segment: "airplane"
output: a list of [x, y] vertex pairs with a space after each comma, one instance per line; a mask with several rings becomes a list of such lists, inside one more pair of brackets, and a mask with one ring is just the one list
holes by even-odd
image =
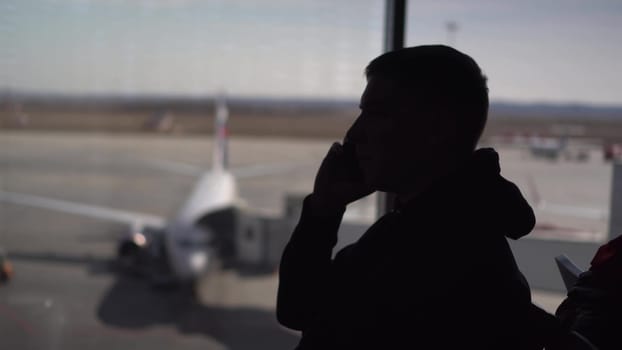
[[228, 259], [233, 258], [235, 232], [247, 232], [255, 227], [244, 227], [244, 202], [238, 197], [237, 179], [267, 175], [294, 169], [299, 165], [293, 163], [261, 164], [231, 169], [229, 165], [227, 122], [230, 116], [224, 96], [217, 99], [215, 105], [213, 158], [211, 169], [207, 170], [186, 164], [167, 161], [143, 160], [142, 164], [184, 175], [199, 176], [198, 180], [186, 201], [174, 217], [170, 220], [154, 215], [80, 203], [16, 192], [0, 191], [0, 202], [4, 202], [34, 207], [127, 224], [128, 228], [127, 232], [120, 240], [118, 246], [118, 261], [122, 267], [149, 276], [155, 285], [192, 282], [218, 268]]
[[567, 142], [566, 138], [558, 138], [546, 137], [532, 136], [529, 141], [529, 148], [531, 155], [537, 158], [542, 158], [550, 160], [557, 160], [560, 156], [566, 149]]
[[563, 155], [563, 159], [581, 162], [589, 160], [589, 152], [583, 148], [579, 148], [573, 149], [568, 146], [568, 136], [552, 137], [540, 137], [536, 135], [529, 138], [529, 150], [531, 155], [535, 158], [545, 159], [551, 161], [559, 160]]

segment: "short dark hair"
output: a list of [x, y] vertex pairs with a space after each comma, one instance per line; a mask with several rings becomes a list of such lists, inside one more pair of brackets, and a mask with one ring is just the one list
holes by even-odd
[[454, 118], [458, 127], [460, 148], [467, 147], [471, 150], [475, 148], [486, 124], [489, 104], [487, 83], [487, 79], [475, 61], [469, 56], [450, 47], [442, 45], [428, 45], [405, 48], [383, 54], [370, 62], [365, 71], [366, 77], [378, 76], [391, 80], [401, 88], [416, 92], [417, 96], [423, 96], [420, 102], [423, 108], [441, 108]]

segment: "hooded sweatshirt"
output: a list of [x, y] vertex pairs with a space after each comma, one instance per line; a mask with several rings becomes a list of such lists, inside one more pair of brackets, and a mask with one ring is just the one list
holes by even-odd
[[531, 302], [529, 286], [517, 267], [506, 238], [518, 239], [531, 231], [536, 223], [533, 211], [516, 186], [501, 176], [498, 155], [493, 149], [480, 149], [454, 173], [437, 181], [424, 192], [381, 217], [354, 243], [342, 249], [332, 258], [343, 210], [327, 213], [314, 205], [311, 195], [304, 200], [301, 217], [284, 251], [280, 266], [277, 317], [284, 326], [303, 331], [298, 349], [360, 349], [423, 348], [448, 349], [525, 349], [525, 325], [528, 321]]

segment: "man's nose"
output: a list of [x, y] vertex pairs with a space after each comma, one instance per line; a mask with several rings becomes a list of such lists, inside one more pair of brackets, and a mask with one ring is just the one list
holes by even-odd
[[350, 142], [360, 144], [365, 142], [365, 137], [363, 125], [363, 120], [362, 115], [358, 116], [346, 133], [344, 140], [344, 142]]

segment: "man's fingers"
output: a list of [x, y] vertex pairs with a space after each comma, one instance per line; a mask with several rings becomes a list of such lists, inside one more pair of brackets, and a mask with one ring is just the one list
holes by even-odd
[[334, 142], [329, 150], [328, 154], [339, 155], [341, 155], [343, 152], [343, 146], [338, 142]]
[[340, 205], [346, 205], [353, 201], [365, 196], [373, 192], [373, 190], [364, 184], [361, 180], [352, 178], [348, 166], [347, 159], [343, 145], [338, 142], [333, 142], [317, 173], [314, 186], [314, 192], [326, 199], [329, 199]]
[[322, 172], [329, 172], [331, 173], [335, 171], [336, 167], [338, 167], [337, 162], [338, 164], [338, 159], [343, 153], [343, 149], [342, 145], [335, 141], [332, 145], [324, 158], [319, 171]]

